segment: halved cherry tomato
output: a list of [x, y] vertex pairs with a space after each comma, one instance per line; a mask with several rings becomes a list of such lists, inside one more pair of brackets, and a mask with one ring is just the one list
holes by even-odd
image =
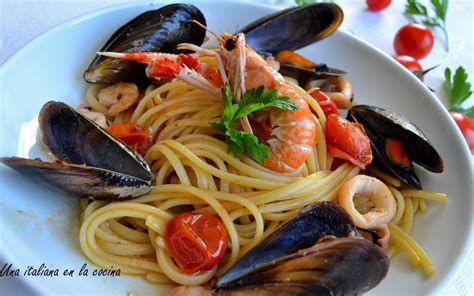
[[107, 129], [108, 132], [115, 137], [121, 140], [131, 148], [137, 151], [141, 154], [144, 155], [146, 151], [149, 147], [148, 148], [149, 142], [149, 132], [146, 130], [142, 130], [140, 126], [136, 124], [130, 123], [124, 124], [111, 124]]
[[325, 126], [325, 136], [328, 152], [335, 157], [344, 159], [361, 168], [365, 170], [365, 166], [371, 163], [372, 157], [371, 144], [362, 126], [358, 123], [350, 122], [334, 114], [330, 114], [327, 118]]
[[418, 24], [409, 24], [404, 26], [399, 30], [395, 36], [394, 41], [394, 48], [397, 55], [407, 55], [412, 57], [418, 60], [423, 58], [428, 55], [433, 47], [434, 43], [434, 37], [432, 32], [426, 27], [422, 25]]
[[310, 94], [318, 103], [326, 116], [326, 117], [330, 114], [334, 114], [338, 115], [337, 107], [334, 101], [328, 96], [323, 92], [317, 89], [313, 91]]
[[210, 270], [222, 259], [226, 251], [228, 238], [226, 230], [222, 222], [217, 216], [206, 214], [183, 213], [176, 216], [167, 224], [165, 238], [166, 242], [166, 246], [170, 255], [180, 269], [187, 274], [192, 274], [202, 270]]
[[380, 11], [386, 8], [391, 4], [391, 0], [366, 0], [367, 5], [369, 10], [372, 11]]
[[461, 131], [470, 149], [472, 154], [474, 155], [474, 120], [462, 113], [450, 112], [451, 115]]

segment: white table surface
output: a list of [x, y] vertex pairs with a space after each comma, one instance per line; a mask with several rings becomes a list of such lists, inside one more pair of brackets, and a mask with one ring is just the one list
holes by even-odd
[[[27, 1], [0, 0], [0, 65], [4, 63], [9, 57], [33, 38], [64, 21], [96, 9], [132, 1], [118, 0], [83, 0], [55, 1], [49, 0]], [[471, 83], [474, 83], [474, 0], [450, 0], [447, 22], [451, 48], [449, 53], [444, 50], [442, 36], [437, 34], [434, 48], [428, 57], [420, 61], [424, 68], [442, 64], [425, 78], [425, 83], [435, 90], [438, 97], [441, 101], [446, 102], [446, 96], [442, 89], [444, 67], [449, 67], [453, 70], [462, 65], [468, 73]], [[345, 12], [345, 18], [342, 28], [347, 30], [371, 43], [389, 54], [394, 55], [392, 43], [395, 34], [399, 28], [408, 22], [403, 13], [405, 0], [393, 0], [389, 8], [380, 13], [371, 13], [366, 10], [365, 0], [335, 0], [338, 4], [342, 6]], [[471, 247], [467, 260], [443, 293], [443, 295], [474, 295], [474, 253]], [[33, 294], [21, 282], [12, 277], [2, 278], [0, 280], [0, 295], [29, 295]], [[284, 7], [293, 3], [289, 0], [264, 0], [251, 2], [262, 2]], [[474, 105], [474, 96], [467, 101], [466, 106]]]

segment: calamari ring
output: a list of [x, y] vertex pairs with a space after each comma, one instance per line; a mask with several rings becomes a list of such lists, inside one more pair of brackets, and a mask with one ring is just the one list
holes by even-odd
[[[378, 179], [364, 175], [358, 175], [348, 180], [343, 184], [339, 193], [339, 203], [348, 213], [357, 227], [365, 229], [377, 229], [381, 228], [391, 220], [395, 216], [397, 206], [396, 201], [392, 194], [386, 185]], [[374, 203], [374, 208], [370, 211], [362, 215], [355, 207], [353, 199], [356, 194], [361, 194], [369, 198]]]

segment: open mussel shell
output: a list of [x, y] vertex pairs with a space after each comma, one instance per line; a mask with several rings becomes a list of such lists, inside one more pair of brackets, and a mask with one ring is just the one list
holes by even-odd
[[214, 292], [218, 295], [356, 295], [366, 292], [378, 285], [388, 272], [389, 266], [389, 259], [384, 250], [367, 240], [358, 238], [341, 238], [321, 242], [307, 249], [300, 250], [290, 255], [275, 260], [237, 280], [218, 287]]
[[230, 269], [218, 279], [215, 285], [218, 288], [226, 285], [264, 266], [270, 262], [291, 254], [299, 250], [311, 247], [321, 238], [326, 236], [339, 237], [343, 237], [353, 235], [357, 233], [356, 229], [347, 213], [337, 204], [329, 202], [320, 202], [307, 206], [294, 217], [282, 225], [258, 245], [252, 249], [246, 254]]
[[45, 184], [75, 196], [91, 198], [102, 200], [123, 200], [141, 196], [151, 191], [153, 175], [149, 166], [139, 154], [109, 134], [100, 127], [64, 103], [51, 101], [43, 106], [39, 116], [39, 123], [44, 143], [60, 161], [51, 163], [15, 157], [2, 158], [1, 162], [24, 175], [33, 179], [41, 184]]
[[315, 80], [323, 79], [332, 77], [345, 76], [347, 73], [344, 71], [339, 69], [333, 68], [328, 67], [324, 64], [317, 65], [315, 68], [304, 68], [293, 65], [280, 63], [280, 67], [279, 71], [282, 75], [294, 78], [298, 81], [299, 85], [304, 86], [309, 82]]
[[98, 168], [94, 168], [78, 165], [63, 163], [52, 163], [16, 157], [7, 157], [5, 158], [0, 158], [1, 162], [25, 176], [40, 184], [44, 185], [52, 189], [57, 189], [70, 195], [76, 197], [88, 198], [91, 197], [97, 200], [124, 200], [144, 195], [151, 190], [150, 181], [143, 180], [138, 178]]
[[283, 50], [289, 50], [294, 51], [327, 37], [337, 30], [343, 20], [343, 11], [338, 5], [331, 3], [319, 3], [289, 8], [259, 19], [242, 28], [240, 32], [245, 33], [247, 44], [258, 52], [268, 52], [275, 54]]
[[417, 188], [421, 188], [421, 185], [413, 170], [413, 166], [400, 165], [390, 160], [385, 151], [385, 141], [388, 139], [395, 139], [400, 141], [413, 162], [418, 164], [430, 171], [439, 173], [444, 170], [443, 160], [439, 154], [421, 130], [408, 120], [392, 111], [377, 107], [365, 105], [357, 105], [350, 109], [347, 116], [349, 120], [358, 122], [363, 125], [375, 151], [374, 156], [374, 165], [389, 173], [398, 177], [403, 181]]
[[151, 180], [153, 175], [149, 166], [142, 156], [115, 138], [93, 122], [69, 106], [61, 102], [50, 101], [46, 103], [40, 111], [39, 122], [45, 144], [58, 159], [71, 164], [85, 165], [89, 167], [95, 167], [136, 177], [145, 180]]
[[[190, 21], [195, 20], [206, 26], [205, 19], [201, 11], [195, 6], [188, 4], [170, 4], [159, 9], [146, 12], [138, 16], [121, 27], [114, 33], [100, 50], [101, 52], [105, 51], [120, 52], [156, 52], [173, 53], [177, 51], [176, 46], [181, 43], [190, 43], [198, 45], [202, 45], [206, 33], [205, 29]], [[125, 60], [110, 58], [102, 56], [96, 56], [93, 60], [84, 74], [84, 78], [88, 83], [142, 82], [147, 80], [144, 70], [145, 66], [134, 61]]]

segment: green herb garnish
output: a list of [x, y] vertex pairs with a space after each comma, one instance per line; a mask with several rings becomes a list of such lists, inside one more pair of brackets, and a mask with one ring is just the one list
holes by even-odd
[[216, 123], [210, 123], [213, 128], [220, 131], [225, 134], [229, 152], [233, 152], [235, 156], [239, 157], [244, 154], [250, 157], [259, 163], [263, 163], [263, 159], [268, 158], [268, 151], [271, 149], [266, 145], [259, 142], [256, 136], [233, 128], [232, 124], [239, 119], [249, 115], [253, 112], [266, 108], [271, 107], [287, 110], [294, 110], [298, 109], [295, 103], [290, 101], [289, 97], [277, 97], [277, 91], [274, 89], [267, 89], [262, 86], [245, 92], [241, 99], [238, 103], [234, 104], [229, 84], [226, 84], [222, 90], [222, 95], [224, 102], [224, 106], [222, 116], [220, 122]]
[[454, 76], [452, 78], [452, 73], [449, 67], [445, 69], [445, 88], [448, 94], [449, 99], [448, 106], [449, 111], [463, 113], [467, 115], [472, 118], [474, 118], [474, 106], [466, 109], [461, 107], [462, 103], [464, 102], [472, 95], [471, 84], [468, 80], [468, 75], [464, 68], [461, 66], [456, 69]]
[[405, 8], [405, 14], [413, 21], [417, 23], [421, 23], [428, 27], [433, 28], [437, 28], [441, 29], [444, 34], [445, 40], [445, 47], [448, 52], [449, 50], [449, 41], [446, 26], [446, 20], [448, 5], [449, 0], [432, 0], [430, 1], [433, 7], [433, 11], [429, 11], [427, 7], [418, 0], [407, 0]]

